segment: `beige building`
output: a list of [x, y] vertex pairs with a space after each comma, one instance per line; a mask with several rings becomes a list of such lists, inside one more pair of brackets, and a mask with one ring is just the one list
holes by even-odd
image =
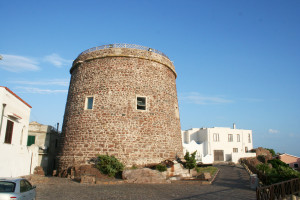
[[279, 155], [279, 159], [287, 164], [292, 168], [298, 170], [300, 170], [299, 166], [300, 164], [300, 157], [295, 156], [291, 155], [284, 153], [286, 154]]
[[39, 147], [38, 165], [42, 167], [46, 175], [51, 175], [53, 171], [55, 168], [55, 159], [57, 152], [58, 142], [59, 136], [58, 132], [54, 128], [54, 127], [48, 125], [44, 125], [34, 121], [35, 122], [30, 122], [28, 135], [27, 146], [35, 145]]

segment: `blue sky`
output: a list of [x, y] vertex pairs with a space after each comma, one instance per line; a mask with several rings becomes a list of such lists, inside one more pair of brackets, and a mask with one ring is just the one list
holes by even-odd
[[284, 152], [299, 156], [300, 124], [300, 1], [296, 0], [279, 1], [275, 0], [235, 0], [205, 1], [199, 0], [191, 1], [162, 0], [94, 1], [90, 0], [80, 1], [42, 1], [0, 0], [0, 54], [3, 58], [0, 62], [0, 85], [9, 87], [32, 106], [31, 120], [55, 126], [57, 122], [62, 123], [70, 76], [69, 71], [73, 60], [83, 51], [92, 47], [113, 43], [124, 43], [137, 44], [157, 49], [165, 53], [174, 63], [178, 75], [177, 86], [182, 130], [194, 127], [230, 127], [236, 122], [237, 128], [253, 130], [254, 147], [261, 146], [271, 148], [278, 152]]

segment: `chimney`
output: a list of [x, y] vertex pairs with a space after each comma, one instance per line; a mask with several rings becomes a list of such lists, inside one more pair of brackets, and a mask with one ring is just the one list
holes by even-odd
[[237, 124], [233, 123], [233, 129], [236, 129], [236, 125]]

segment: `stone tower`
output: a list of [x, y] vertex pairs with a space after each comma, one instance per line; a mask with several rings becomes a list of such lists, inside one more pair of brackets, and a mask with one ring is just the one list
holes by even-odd
[[99, 154], [114, 155], [126, 165], [142, 165], [152, 163], [158, 163], [166, 159], [175, 159], [176, 155], [182, 157], [182, 150], [181, 131], [176, 86], [176, 72], [173, 64], [165, 54], [154, 49], [132, 44], [112, 44], [89, 49], [81, 53], [74, 62], [70, 70], [71, 78], [65, 111], [60, 148], [60, 152], [58, 158], [60, 171], [70, 166], [86, 163], [91, 158]]

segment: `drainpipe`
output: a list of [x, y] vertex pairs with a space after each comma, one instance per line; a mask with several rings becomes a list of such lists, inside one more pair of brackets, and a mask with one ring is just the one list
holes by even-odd
[[4, 112], [6, 105], [7, 104], [3, 103], [2, 108], [1, 120], [0, 125], [0, 136], [1, 134], [2, 126], [3, 120]]

